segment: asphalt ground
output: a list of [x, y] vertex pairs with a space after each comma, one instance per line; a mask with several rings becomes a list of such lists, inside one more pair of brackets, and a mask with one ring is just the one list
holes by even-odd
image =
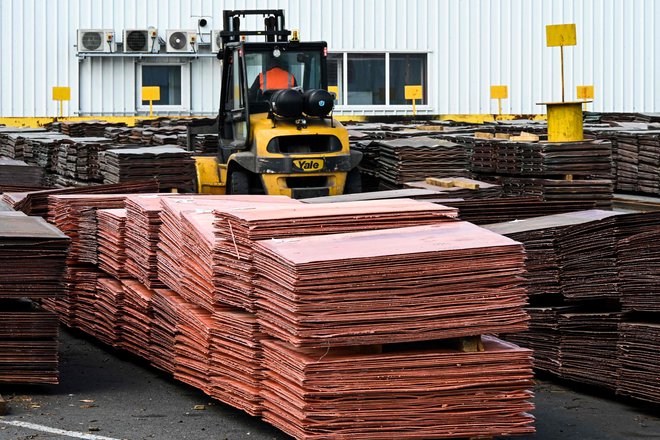
[[[72, 438], [92, 440], [248, 440], [289, 439], [286, 435], [260, 420], [219, 402], [214, 402], [202, 393], [163, 374], [137, 357], [107, 347], [78, 332], [63, 331], [61, 335], [61, 384], [56, 386], [22, 387], [0, 387], [0, 394], [10, 402], [10, 414], [0, 418], [0, 440], [66, 440]], [[539, 377], [535, 388], [536, 422], [537, 433], [532, 436], [515, 438], [542, 440], [571, 440], [660, 439], [660, 407], [619, 398], [605, 392]]]

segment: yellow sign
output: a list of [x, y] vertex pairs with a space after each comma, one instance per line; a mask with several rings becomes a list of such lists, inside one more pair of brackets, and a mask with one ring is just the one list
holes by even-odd
[[142, 87], [142, 100], [145, 101], [159, 101], [160, 99], [160, 87], [158, 86], [146, 86]]
[[297, 159], [293, 161], [294, 170], [299, 171], [308, 172], [321, 171], [324, 167], [324, 159]]
[[335, 96], [335, 100], [340, 100], [339, 89], [339, 87], [337, 86], [328, 86], [328, 92], [333, 93]]
[[493, 85], [490, 87], [490, 91], [491, 99], [507, 99], [508, 97], [508, 86], [504, 85]]
[[70, 87], [60, 87], [56, 86], [52, 88], [52, 99], [56, 101], [68, 101], [71, 99], [70, 96]]
[[546, 25], [546, 41], [547, 47], [568, 46], [574, 46], [577, 44], [576, 39], [576, 24], [561, 24], [559, 25]]
[[405, 86], [404, 87], [405, 95], [405, 99], [408, 100], [419, 100], [423, 99], [423, 89], [421, 85], [407, 85]]
[[576, 90], [577, 99], [582, 100], [586, 100], [593, 99], [594, 97], [594, 86], [592, 85], [583, 85], [581, 86], [577, 86], [576, 88], [577, 92]]

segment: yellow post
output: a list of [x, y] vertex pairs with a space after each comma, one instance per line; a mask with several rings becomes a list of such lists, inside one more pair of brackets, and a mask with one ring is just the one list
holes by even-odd
[[405, 100], [412, 100], [412, 106], [413, 116], [417, 115], [416, 114], [416, 99], [423, 99], [423, 89], [421, 85], [405, 85], [404, 90]]
[[56, 86], [52, 88], [52, 99], [59, 102], [59, 117], [62, 118], [63, 116], [63, 101], [70, 101], [70, 87], [62, 87]]
[[576, 96], [578, 100], [583, 101], [583, 110], [586, 111], [587, 109], [587, 101], [593, 100], [594, 96], [594, 85], [580, 85], [576, 87]]
[[562, 102], [565, 102], [565, 90], [564, 69], [564, 53], [563, 46], [560, 46], [560, 56], [561, 62], [560, 60], [561, 68], [561, 86]]
[[547, 106], [548, 138], [548, 142], [576, 142], [584, 140], [583, 129], [582, 101], [570, 101], [568, 102], [540, 103]]
[[149, 109], [150, 117], [153, 117], [153, 101], [160, 101], [160, 86], [143, 86], [141, 91], [142, 93], [142, 101], [149, 101]]
[[491, 99], [498, 99], [498, 114], [501, 115], [502, 113], [502, 99], [508, 99], [508, 85], [491, 85], [490, 90], [490, 95]]

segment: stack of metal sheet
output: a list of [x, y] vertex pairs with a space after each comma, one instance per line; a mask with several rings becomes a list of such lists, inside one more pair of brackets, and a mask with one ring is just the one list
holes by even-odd
[[44, 174], [41, 168], [33, 165], [29, 165], [23, 161], [0, 157], [0, 186], [11, 185], [29, 187], [42, 187], [44, 180]]
[[652, 231], [633, 235], [620, 241], [618, 250], [619, 272], [619, 288], [621, 296], [621, 303], [624, 311], [649, 312], [660, 313], [660, 227]]
[[50, 189], [28, 192], [17, 195], [6, 193], [3, 196], [3, 201], [9, 203], [12, 208], [30, 215], [36, 215], [44, 217], [48, 216], [48, 197], [52, 195], [75, 194], [120, 194], [143, 193], [153, 193], [158, 191], [158, 183], [154, 180], [149, 181], [137, 182], [132, 182], [121, 184], [88, 186], [77, 188]]
[[203, 391], [207, 394], [211, 394], [211, 330], [214, 324], [210, 313], [202, 308], [186, 302], [179, 310], [177, 332], [175, 340], [175, 367], [174, 378]]
[[111, 149], [100, 153], [101, 171], [105, 183], [118, 183], [153, 179], [157, 180], [161, 188], [174, 188], [192, 191], [194, 186], [195, 173], [194, 162], [190, 153], [176, 146], [164, 146], [160, 147], [129, 148], [121, 149]]
[[534, 407], [529, 401], [531, 394], [528, 390], [532, 386], [531, 352], [492, 337], [483, 337], [485, 351], [466, 353], [430, 343], [423, 346], [396, 346], [370, 351], [370, 347], [299, 349], [280, 341], [264, 341], [266, 376], [264, 383], [264, 419], [297, 439], [351, 438], [360, 439], [466, 438], [476, 436], [492, 436], [533, 433], [533, 417], [526, 413]]
[[45, 308], [56, 313], [59, 317], [61, 322], [70, 327], [79, 327], [78, 311], [82, 308], [85, 301], [88, 303], [94, 303], [95, 299], [85, 299], [88, 298], [94, 298], [97, 287], [97, 280], [101, 272], [96, 267], [89, 265], [68, 265], [65, 272], [63, 293], [60, 297], [53, 299], [44, 299], [42, 302]]
[[330, 204], [263, 204], [249, 208], [239, 206], [233, 207], [227, 206], [215, 209], [216, 219], [215, 225], [217, 237], [221, 240], [216, 241], [216, 256], [217, 272], [224, 277], [216, 286], [217, 302], [242, 308], [249, 311], [255, 311], [255, 297], [254, 292], [256, 273], [253, 262], [255, 240], [311, 235], [316, 235], [422, 225], [454, 219], [457, 213], [455, 209], [429, 203], [424, 203], [407, 199], [398, 200], [353, 202]]
[[177, 329], [179, 325], [179, 310], [185, 307], [186, 302], [179, 295], [172, 291], [167, 289], [155, 289], [152, 297], [153, 311], [153, 319], [151, 327], [150, 346], [151, 358], [153, 365], [162, 370], [174, 375], [176, 361], [175, 344]]
[[97, 211], [98, 231], [98, 265], [101, 270], [117, 278], [122, 278], [128, 275], [125, 264], [126, 256], [125, 231], [127, 214], [125, 209], [101, 209]]
[[593, 208], [604, 209], [611, 209], [613, 194], [613, 181], [606, 179], [592, 179], [588, 180], [580, 179], [544, 179], [536, 178], [504, 177], [501, 179], [504, 193], [510, 196], [539, 196], [543, 201], [566, 202], [574, 201], [580, 202]]
[[111, 127], [125, 127], [126, 124], [122, 122], [115, 123], [99, 120], [88, 120], [86, 121], [63, 121], [59, 122], [59, 130], [64, 134], [73, 137], [103, 137], [106, 128]]
[[128, 138], [133, 128], [125, 127], [106, 127], [104, 131], [104, 137], [105, 137], [113, 141], [113, 143], [126, 144], [130, 142]]
[[116, 279], [103, 276], [98, 278], [97, 282], [96, 299], [95, 306], [96, 310], [95, 333], [97, 338], [108, 345], [115, 347], [119, 347], [120, 339], [122, 331], [124, 299], [124, 290], [120, 281]]
[[212, 352], [211, 375], [212, 383], [211, 396], [247, 412], [252, 415], [259, 415], [262, 407], [260, 394], [263, 369], [262, 363], [263, 353], [261, 342], [266, 337], [260, 330], [256, 316], [246, 311], [235, 309], [219, 309], [213, 315], [214, 326], [211, 331], [212, 337]]
[[151, 304], [153, 296], [153, 291], [147, 288], [135, 280], [127, 278], [121, 281], [124, 294], [122, 306], [121, 330], [119, 346], [147, 360], [151, 360], [150, 343], [150, 339], [152, 320]]
[[181, 212], [182, 240], [180, 248], [182, 257], [181, 272], [181, 296], [188, 301], [199, 305], [208, 311], [213, 311], [215, 302], [214, 281], [214, 270], [213, 251], [216, 239], [213, 228], [214, 216], [211, 210], [200, 210], [188, 212]]
[[642, 321], [620, 323], [619, 328], [620, 333], [619, 342], [619, 363], [618, 378], [616, 390], [618, 394], [625, 395], [655, 403], [660, 403], [660, 383], [657, 379], [660, 375], [660, 323], [656, 322]]
[[615, 389], [617, 380], [618, 357], [617, 359], [618, 327], [623, 315], [618, 312], [607, 312], [579, 313], [562, 313], [559, 318], [559, 324], [561, 335], [561, 358], [560, 377], [584, 383]]
[[0, 299], [0, 384], [15, 384], [19, 383], [44, 384], [55, 384], [59, 382], [58, 361], [58, 320], [55, 314], [42, 310], [29, 300]]
[[32, 136], [44, 133], [46, 133], [46, 129], [40, 128], [10, 127], [0, 126], [0, 156], [16, 159], [24, 159], [24, 150], [26, 138]]
[[69, 241], [68, 237], [54, 227], [38, 217], [29, 217], [19, 213], [2, 211], [0, 217], [0, 298], [28, 298], [35, 299], [56, 297], [62, 295], [62, 285], [65, 268], [65, 263]]
[[636, 131], [621, 131], [617, 137], [617, 189], [625, 191], [639, 191], [638, 183], [639, 179], [639, 145]]
[[59, 175], [84, 182], [100, 182], [102, 179], [100, 172], [99, 161], [99, 152], [112, 147], [111, 139], [103, 137], [75, 138], [61, 140], [55, 148], [54, 167], [54, 171]]
[[352, 233], [258, 241], [255, 261], [260, 278], [256, 284], [258, 316], [265, 333], [300, 347], [323, 347], [437, 339], [493, 333], [519, 332], [526, 329], [528, 316], [522, 309], [527, 297], [521, 278], [524, 272], [524, 252], [519, 243], [466, 222], [441, 222], [433, 225]]
[[214, 153], [218, 151], [219, 144], [219, 140], [218, 135], [214, 134], [199, 134], [195, 135], [194, 144], [194, 152], [202, 154], [207, 153]]
[[378, 175], [384, 183], [394, 187], [399, 187], [407, 182], [422, 180], [429, 176], [440, 177], [448, 177], [455, 176], [470, 177], [468, 170], [469, 166], [468, 151], [462, 146], [449, 141], [424, 137], [414, 137], [414, 138], [379, 141], [379, 162]]

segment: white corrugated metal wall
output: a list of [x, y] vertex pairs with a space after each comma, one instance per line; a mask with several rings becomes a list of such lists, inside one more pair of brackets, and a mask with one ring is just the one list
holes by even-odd
[[[660, 73], [660, 45], [654, 24], [660, 21], [660, 2], [651, 0], [234, 0], [0, 0], [0, 116], [44, 116], [57, 114], [57, 104], [51, 100], [51, 86], [68, 85], [72, 87], [72, 102], [66, 107], [69, 114], [134, 114], [136, 110], [136, 72], [134, 59], [126, 58], [79, 60], [76, 56], [76, 30], [80, 28], [113, 28], [120, 39], [121, 29], [156, 26], [163, 37], [167, 28], [196, 28], [197, 16], [209, 16], [210, 24], [206, 29], [221, 28], [222, 9], [282, 8], [286, 10], [288, 28], [300, 28], [303, 40], [327, 40], [331, 51], [428, 51], [429, 112], [438, 114], [459, 113], [493, 113], [497, 105], [489, 99], [489, 85], [508, 84], [510, 99], [504, 102], [504, 111], [512, 113], [544, 113], [535, 102], [560, 99], [559, 49], [545, 47], [545, 24], [576, 22], [578, 31], [578, 46], [566, 48], [566, 72], [567, 98], [575, 97], [575, 85], [594, 84], [597, 96], [591, 109], [598, 111], [660, 111], [660, 86], [655, 85]], [[212, 58], [191, 61], [191, 113], [212, 114], [217, 111], [219, 92], [219, 62]]]

